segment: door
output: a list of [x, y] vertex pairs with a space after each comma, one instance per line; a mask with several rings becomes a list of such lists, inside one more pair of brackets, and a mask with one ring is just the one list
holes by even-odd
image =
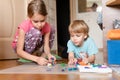
[[67, 53], [67, 42], [69, 39], [69, 35], [68, 28], [70, 21], [70, 0], [56, 0], [57, 14], [57, 27], [58, 35], [57, 33], [58, 39], [58, 52], [61, 54], [58, 54], [64, 58], [67, 58], [68, 54]]
[[0, 2], [0, 59], [10, 59], [17, 58], [17, 57], [12, 48], [11, 45], [12, 40], [16, 29], [18, 25], [21, 21], [25, 19], [26, 13], [24, 12], [26, 12], [25, 8], [26, 10], [25, 6], [26, 8], [25, 3], [26, 3], [25, 1], [27, 0], [2, 0], [4, 1]]

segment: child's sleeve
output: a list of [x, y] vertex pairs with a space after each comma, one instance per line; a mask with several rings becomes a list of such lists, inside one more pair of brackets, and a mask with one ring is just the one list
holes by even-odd
[[88, 46], [88, 55], [90, 55], [97, 54], [98, 53], [98, 49], [93, 39], [91, 39]]
[[67, 52], [67, 53], [72, 52], [74, 51], [74, 47], [72, 42], [71, 41], [70, 39], [67, 44], [68, 49]]
[[22, 22], [18, 27], [18, 29], [21, 29], [26, 32], [30, 29], [30, 21], [28, 20], [26, 20]]

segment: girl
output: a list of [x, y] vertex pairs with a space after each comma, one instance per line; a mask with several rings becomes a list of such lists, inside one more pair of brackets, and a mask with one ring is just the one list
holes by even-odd
[[88, 63], [94, 63], [95, 58], [95, 54], [99, 51], [98, 50], [92, 38], [88, 36], [89, 29], [86, 23], [82, 20], [76, 20], [72, 22], [69, 27], [70, 39], [67, 44], [68, 49], [67, 51], [69, 55], [69, 60], [68, 64], [75, 64], [78, 60], [82, 59], [83, 62], [87, 64]]
[[[55, 57], [51, 55], [50, 51], [50, 47], [51, 48], [53, 44], [54, 36], [55, 32], [53, 28], [51, 28], [50, 23], [49, 25], [46, 21], [47, 13], [46, 7], [43, 1], [41, 0], [32, 0], [28, 5], [27, 11], [28, 15], [28, 19], [22, 22], [18, 27], [17, 31], [15, 35], [14, 41], [12, 42], [12, 46], [13, 48], [19, 56], [26, 59], [31, 60], [39, 64], [40, 65], [45, 65], [52, 60], [51, 59], [52, 57], [55, 61], [56, 59]], [[43, 46], [43, 51], [42, 56], [38, 57], [39, 56], [32, 55], [33, 52], [40, 48], [41, 48], [42, 44]], [[47, 56], [48, 58], [48, 60], [44, 57]]]

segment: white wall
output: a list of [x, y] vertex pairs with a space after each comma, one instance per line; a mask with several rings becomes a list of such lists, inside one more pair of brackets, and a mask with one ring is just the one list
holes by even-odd
[[98, 24], [97, 23], [97, 19], [98, 13], [96, 12], [84, 12], [86, 13], [81, 13], [77, 14], [77, 17], [75, 18], [80, 19], [86, 20], [85, 21], [88, 25], [90, 29], [89, 31], [89, 35], [93, 38], [98, 48], [103, 48], [103, 31], [100, 29]]

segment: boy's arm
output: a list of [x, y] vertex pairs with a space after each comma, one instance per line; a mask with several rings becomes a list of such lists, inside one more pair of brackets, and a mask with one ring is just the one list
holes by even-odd
[[86, 63], [94, 63], [95, 59], [95, 54], [88, 56], [88, 58], [84, 58], [83, 61]]
[[74, 53], [72, 52], [67, 53], [69, 54], [68, 57], [68, 61], [69, 59], [68, 64], [73, 65], [71, 64], [76, 64], [77, 60], [74, 56]]
[[95, 59], [95, 54], [91, 55], [88, 57], [88, 62], [90, 63], [94, 63]]
[[68, 58], [69, 60], [74, 58], [74, 53], [73, 52], [69, 52], [68, 54]]

